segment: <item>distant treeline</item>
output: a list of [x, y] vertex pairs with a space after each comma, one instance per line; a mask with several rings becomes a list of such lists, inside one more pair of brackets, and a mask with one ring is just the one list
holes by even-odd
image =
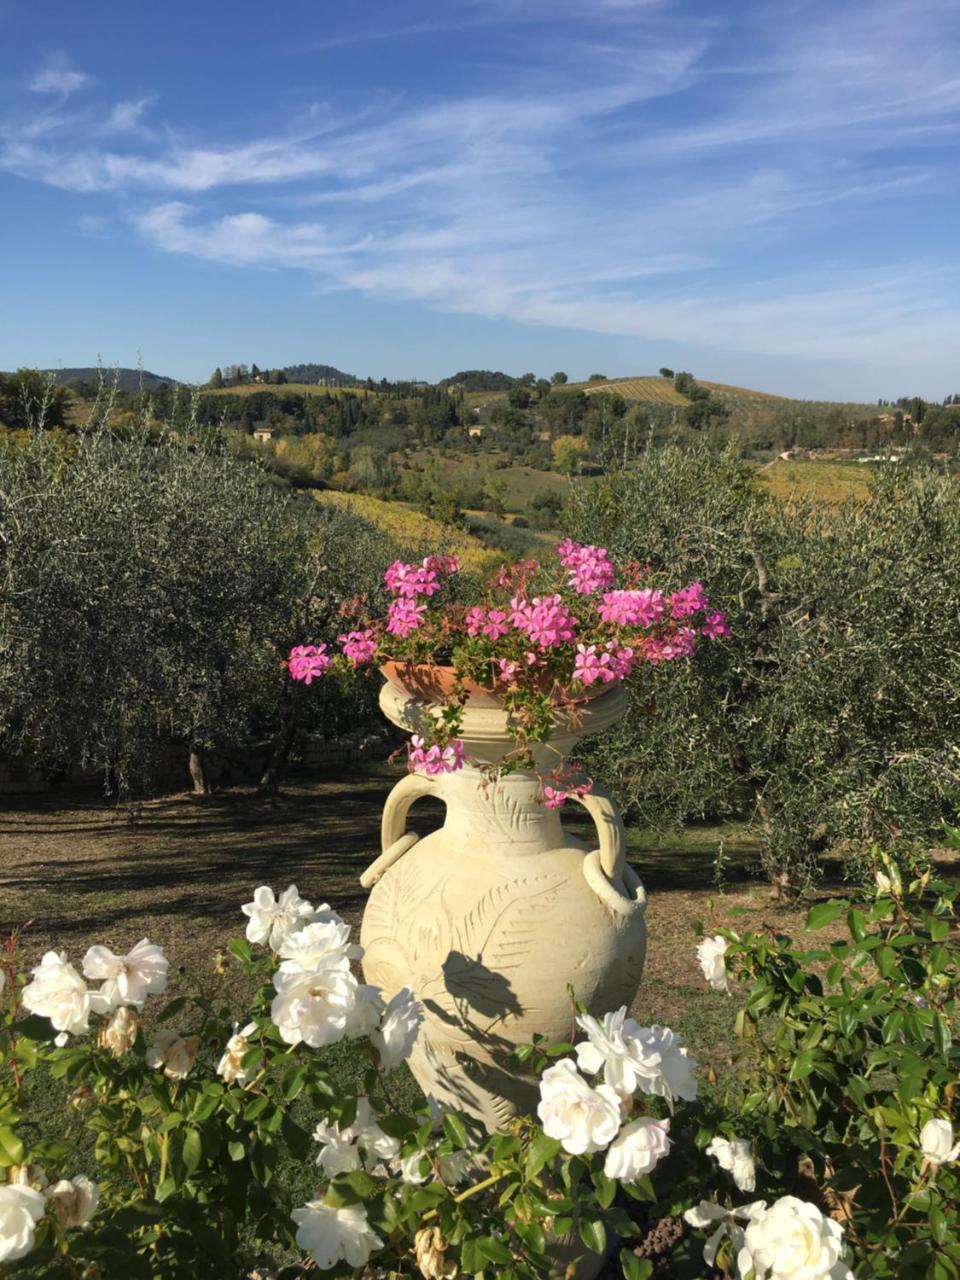
[[185, 438], [219, 431], [232, 452], [261, 461], [295, 484], [330, 484], [397, 496], [408, 453], [425, 448], [451, 450], [458, 454], [496, 454], [533, 468], [574, 473], [630, 464], [653, 444], [736, 440], [745, 456], [761, 456], [784, 451], [837, 449], [874, 453], [898, 449], [955, 457], [960, 449], [960, 406], [953, 395], [940, 405], [911, 396], [888, 406], [742, 397], [708, 389], [687, 372], [670, 373], [674, 387], [688, 403], [654, 405], [628, 401], [614, 389], [590, 391], [566, 385], [562, 372], [548, 380], [525, 374], [507, 390], [472, 393], [469, 371], [441, 385], [383, 381], [306, 391], [282, 384], [244, 385], [242, 390], [189, 388], [163, 383], [150, 390], [125, 391], [109, 386], [56, 386], [37, 371], [23, 370], [0, 377], [0, 425], [20, 430], [38, 422], [69, 429], [106, 413], [114, 426], [130, 428], [143, 421], [161, 422]]

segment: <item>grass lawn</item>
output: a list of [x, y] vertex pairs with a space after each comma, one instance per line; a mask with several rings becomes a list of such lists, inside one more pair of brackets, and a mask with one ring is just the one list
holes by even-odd
[[[357, 925], [366, 899], [357, 877], [378, 852], [380, 810], [387, 791], [401, 774], [388, 764], [346, 766], [333, 773], [291, 779], [278, 797], [268, 799], [233, 790], [204, 802], [177, 794], [145, 803], [136, 822], [96, 793], [12, 798], [0, 819], [0, 930], [31, 921], [23, 944], [30, 965], [50, 946], [66, 948], [75, 963], [91, 943], [101, 941], [122, 952], [143, 936], [163, 945], [172, 962], [171, 991], [192, 976], [208, 973], [213, 953], [246, 925], [239, 908], [262, 882], [280, 889], [293, 881], [311, 901], [327, 901]], [[645, 1023], [660, 1022], [684, 1033], [696, 1057], [721, 1071], [731, 1066], [733, 1003], [706, 988], [695, 957], [694, 920], [737, 920], [737, 927], [769, 923], [786, 932], [799, 927], [805, 909], [775, 903], [768, 886], [756, 879], [757, 843], [742, 827], [700, 827], [669, 836], [633, 830], [628, 857], [647, 885], [650, 952], [633, 1013]], [[424, 833], [437, 824], [441, 806], [422, 801], [412, 812], [412, 825]], [[589, 840], [590, 829], [571, 814], [570, 831]], [[717, 848], [723, 841], [724, 884], [716, 884]]]

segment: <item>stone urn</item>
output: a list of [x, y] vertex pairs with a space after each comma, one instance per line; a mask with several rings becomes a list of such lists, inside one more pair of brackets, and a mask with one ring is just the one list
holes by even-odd
[[[462, 737], [473, 764], [432, 778], [417, 772], [398, 782], [386, 800], [382, 821], [382, 852], [360, 879], [370, 893], [361, 928], [364, 977], [389, 996], [408, 985], [424, 1006], [425, 1018], [409, 1067], [425, 1092], [494, 1131], [516, 1114], [536, 1112], [537, 1082], [510, 1069], [510, 1051], [541, 1033], [549, 1043], [571, 1039], [574, 1028], [569, 989], [596, 1016], [630, 1003], [638, 987], [645, 955], [645, 894], [638, 878], [625, 862], [623, 822], [610, 798], [597, 788], [579, 800], [595, 823], [597, 836], [592, 848], [564, 831], [559, 812], [546, 808], [537, 771], [497, 774], [496, 765], [512, 748], [504, 710], [494, 696], [477, 690], [465, 703]], [[558, 706], [552, 743], [536, 747], [537, 770], [548, 773], [580, 738], [610, 726], [625, 710], [625, 694], [617, 686], [576, 706]], [[380, 695], [381, 708], [394, 725], [418, 732], [440, 708], [423, 686], [412, 686], [392, 669]], [[406, 829], [407, 814], [415, 800], [430, 795], [446, 805], [443, 826], [422, 838]]]

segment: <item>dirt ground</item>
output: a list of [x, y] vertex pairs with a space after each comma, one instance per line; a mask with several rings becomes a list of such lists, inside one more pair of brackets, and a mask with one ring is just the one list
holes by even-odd
[[[93, 942], [104, 942], [122, 952], [144, 935], [163, 946], [183, 978], [208, 968], [215, 949], [242, 932], [246, 922], [239, 909], [260, 883], [281, 889], [293, 881], [312, 902], [328, 901], [353, 923], [358, 923], [365, 899], [358, 875], [379, 851], [379, 818], [384, 797], [399, 775], [389, 764], [342, 767], [335, 773], [292, 779], [275, 799], [232, 791], [206, 801], [179, 794], [144, 803], [135, 818], [95, 793], [10, 798], [0, 817], [0, 932], [31, 922], [22, 942], [25, 962], [32, 966], [47, 947], [65, 948], [76, 961]], [[704, 828], [668, 838], [632, 832], [630, 858], [648, 888], [649, 952], [634, 1012], [644, 1023], [659, 1022], [684, 1033], [700, 1060], [722, 1069], [731, 1062], [732, 1001], [707, 989], [696, 961], [694, 921], [727, 922], [739, 929], [768, 923], [785, 932], [799, 931], [807, 906], [777, 904], [767, 885], [755, 878], [756, 845], [737, 828]], [[413, 810], [413, 825], [423, 833], [435, 827], [441, 810], [424, 802]], [[723, 841], [723, 884], [717, 886], [717, 846]], [[571, 831], [588, 838], [587, 829], [570, 821]]]

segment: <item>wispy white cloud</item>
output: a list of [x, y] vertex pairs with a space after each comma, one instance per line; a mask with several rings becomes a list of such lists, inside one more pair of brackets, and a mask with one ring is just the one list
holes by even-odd
[[64, 98], [92, 84], [93, 80], [90, 75], [71, 66], [66, 56], [60, 52], [48, 56], [44, 66], [34, 74], [29, 83], [30, 90], [37, 94], [56, 95]]
[[[634, 337], [693, 342], [739, 351], [883, 363], [952, 358], [960, 332], [954, 268], [904, 240], [875, 234], [873, 266], [857, 227], [879, 228], [897, 202], [956, 198], [951, 142], [960, 130], [960, 12], [952, 0], [859, 0], [756, 7], [747, 20], [733, 10], [691, 13], [659, 0], [454, 0], [411, 24], [464, 25], [512, 24], [522, 32], [549, 8], [556, 20], [539, 37], [537, 58], [522, 59], [523, 38], [503, 42], [509, 54], [460, 93], [402, 95], [371, 90], [351, 111], [326, 106], [306, 111], [283, 130], [246, 138], [184, 133], [146, 123], [149, 98], [19, 115], [0, 123], [0, 169], [80, 194], [116, 192], [136, 234], [153, 249], [230, 266], [308, 271], [317, 289], [355, 289], [371, 296], [416, 300], [438, 309]], [[346, 20], [330, 41], [362, 37]], [[785, 257], [799, 265], [791, 276], [775, 265]], [[752, 41], [744, 57], [744, 20]]]

